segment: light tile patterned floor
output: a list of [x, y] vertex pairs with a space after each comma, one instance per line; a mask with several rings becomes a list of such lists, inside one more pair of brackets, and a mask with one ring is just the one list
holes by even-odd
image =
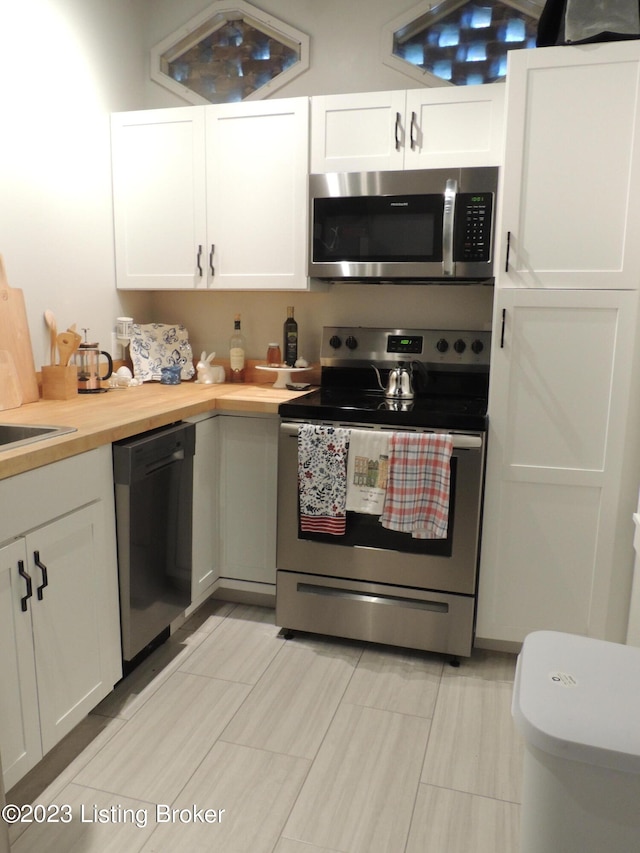
[[32, 772], [8, 793], [7, 802], [71, 805], [72, 822], [12, 826], [12, 853], [170, 853], [220, 850], [224, 853], [516, 853], [523, 746], [509, 715], [516, 657], [479, 651], [456, 670], [441, 656], [309, 635], [283, 640], [270, 609], [211, 601], [124, 681]]

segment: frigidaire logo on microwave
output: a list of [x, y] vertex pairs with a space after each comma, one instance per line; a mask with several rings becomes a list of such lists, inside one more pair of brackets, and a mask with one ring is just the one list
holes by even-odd
[[494, 208], [498, 181], [498, 169], [493, 167], [449, 169], [317, 174], [309, 176], [310, 219], [309, 277], [333, 281], [443, 283], [493, 283]]

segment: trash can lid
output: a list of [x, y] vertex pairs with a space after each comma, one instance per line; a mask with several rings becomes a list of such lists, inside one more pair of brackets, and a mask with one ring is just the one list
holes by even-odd
[[512, 714], [517, 728], [527, 743], [558, 757], [625, 772], [640, 773], [640, 648], [574, 635], [550, 631], [538, 631], [527, 636], [518, 659], [512, 702]]

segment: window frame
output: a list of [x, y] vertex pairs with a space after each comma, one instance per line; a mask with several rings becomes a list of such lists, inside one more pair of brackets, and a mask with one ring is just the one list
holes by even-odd
[[[437, 2], [430, 0], [422, 0], [415, 7], [403, 13], [384, 25], [381, 37], [381, 57], [384, 64], [417, 81], [428, 87], [445, 86], [457, 86], [447, 80], [417, 66], [394, 54], [394, 36], [401, 30], [405, 29], [419, 31], [421, 24], [421, 19], [434, 12], [442, 11], [443, 16], [460, 6], [466, 5], [469, 0], [441, 0]], [[529, 16], [539, 18], [544, 6], [544, 0], [500, 0], [504, 5]]]
[[239, 16], [249, 25], [286, 45], [293, 46], [299, 51], [299, 60], [246, 97], [242, 101], [263, 99], [309, 69], [309, 36], [295, 28], [265, 13], [243, 0], [223, 0], [212, 4], [150, 49], [150, 76], [155, 82], [194, 105], [210, 105], [214, 103], [183, 84], [173, 79], [163, 68], [169, 63], [225, 24], [228, 20], [236, 20]]

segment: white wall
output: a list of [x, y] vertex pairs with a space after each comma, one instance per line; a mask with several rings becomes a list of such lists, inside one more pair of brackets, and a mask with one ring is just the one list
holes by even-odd
[[[3, 35], [0, 62], [0, 251], [3, 255], [10, 285], [24, 291], [37, 371], [48, 354], [48, 338], [42, 314], [47, 307], [54, 311], [62, 329], [73, 323], [90, 329], [90, 337], [109, 347], [113, 319], [124, 310], [114, 286], [113, 239], [109, 157], [109, 111], [140, 105], [143, 78], [143, 61], [139, 21], [129, 0], [17, 0], [0, 4], [0, 31]], [[136, 306], [147, 299], [133, 298]]]

